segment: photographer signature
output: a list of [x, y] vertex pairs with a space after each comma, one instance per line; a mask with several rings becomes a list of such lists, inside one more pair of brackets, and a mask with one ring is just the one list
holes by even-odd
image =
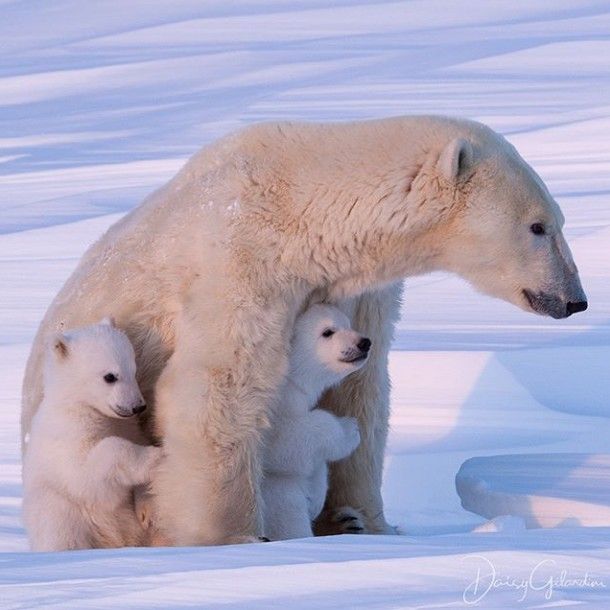
[[530, 592], [543, 592], [545, 600], [551, 600], [554, 590], [567, 588], [594, 589], [605, 589], [607, 584], [602, 580], [593, 578], [587, 573], [578, 577], [570, 577], [566, 569], [561, 569], [558, 573], [552, 574], [550, 568], [556, 568], [556, 561], [552, 559], [545, 559], [541, 561], [532, 568], [528, 577], [515, 577], [508, 575], [499, 575], [493, 563], [487, 558], [481, 555], [469, 555], [463, 559], [478, 562], [477, 571], [474, 580], [467, 585], [463, 594], [463, 602], [468, 605], [476, 605], [488, 595], [491, 591], [501, 589], [513, 589], [519, 593], [518, 602], [523, 602]]

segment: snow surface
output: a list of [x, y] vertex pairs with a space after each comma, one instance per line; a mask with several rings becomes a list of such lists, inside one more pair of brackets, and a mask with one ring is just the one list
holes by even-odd
[[517, 517], [529, 527], [604, 526], [610, 522], [610, 454], [592, 454], [580, 453], [568, 454], [555, 453], [551, 454], [516, 455], [503, 455], [490, 457], [472, 458], [463, 464], [456, 478], [456, 486], [464, 507], [485, 517], [494, 518], [509, 515]]
[[[272, 0], [208, 1], [118, 0], [0, 0], [0, 452], [0, 608], [313, 607], [419, 608], [479, 606], [493, 608], [572, 606], [600, 609], [610, 607], [610, 374], [610, 5], [607, 0], [556, 0], [549, 2], [414, 0], [407, 2]], [[545, 179], [566, 213], [566, 229], [590, 302], [589, 311], [561, 322], [536, 317], [476, 294], [460, 280], [440, 274], [409, 280], [390, 366], [394, 385], [392, 424], [383, 489], [389, 520], [399, 526], [402, 536], [329, 538], [224, 548], [146, 549], [49, 554], [29, 554], [19, 515], [21, 489], [18, 438], [20, 383], [30, 342], [45, 309], [90, 242], [172, 174], [198, 147], [243, 124], [270, 119], [329, 120], [361, 119], [408, 113], [446, 113], [482, 120], [506, 135]]]

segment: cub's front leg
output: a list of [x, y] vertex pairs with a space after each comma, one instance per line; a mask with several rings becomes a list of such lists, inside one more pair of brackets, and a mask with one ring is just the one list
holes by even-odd
[[[360, 442], [360, 435], [357, 421], [353, 418], [347, 417], [340, 418], [320, 409], [315, 409], [309, 416], [311, 421], [316, 421], [319, 432], [311, 437], [321, 444], [315, 447], [314, 462], [314, 470], [308, 481], [308, 493], [310, 518], [314, 521], [318, 519], [323, 508], [328, 488], [328, 463], [347, 458], [357, 447]], [[344, 515], [342, 510], [342, 519]]]
[[150, 483], [154, 470], [161, 460], [162, 454], [160, 448], [152, 446], [142, 446], [120, 437], [105, 437], [95, 445], [89, 453], [84, 466], [83, 479], [83, 488], [87, 496], [92, 497], [98, 496], [102, 501], [107, 500], [109, 494], [116, 493], [116, 488], [129, 488]]
[[321, 459], [325, 462], [334, 462], [348, 457], [358, 446], [360, 442], [360, 434], [357, 420], [352, 417], [338, 417], [320, 408], [310, 411], [307, 429], [301, 433], [308, 435], [313, 449], [315, 449], [314, 455], [316, 459]]

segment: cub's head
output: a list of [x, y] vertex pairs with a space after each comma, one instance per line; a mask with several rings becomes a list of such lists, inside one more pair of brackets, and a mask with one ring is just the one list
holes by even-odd
[[309, 308], [296, 320], [291, 351], [291, 370], [301, 378], [301, 384], [313, 384], [325, 388], [337, 383], [346, 376], [362, 367], [367, 359], [371, 345], [371, 340], [352, 329], [349, 319], [337, 308], [329, 305], [317, 304]]
[[45, 392], [52, 391], [59, 399], [92, 407], [104, 415], [117, 418], [128, 418], [143, 412], [146, 406], [136, 380], [136, 366], [134, 350], [127, 336], [115, 326], [111, 320], [106, 318], [98, 324], [58, 334], [49, 345], [45, 371]]

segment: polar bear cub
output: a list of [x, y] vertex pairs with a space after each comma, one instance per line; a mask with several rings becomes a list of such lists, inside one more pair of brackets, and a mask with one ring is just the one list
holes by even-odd
[[147, 446], [135, 416], [146, 408], [137, 383], [134, 350], [127, 336], [106, 318], [101, 323], [57, 335], [47, 347], [44, 372], [44, 399], [33, 421], [24, 459], [23, 472], [24, 489], [23, 514], [32, 550], [45, 551], [142, 545], [146, 543], [146, 526], [136, 515], [134, 495], [138, 486], [148, 485], [151, 473], [161, 456], [159, 448]]
[[353, 330], [347, 317], [334, 306], [317, 304], [310, 307], [296, 320], [290, 353], [289, 370], [274, 410], [271, 429], [267, 432], [263, 461], [264, 534], [272, 540], [313, 536], [311, 522], [322, 512], [328, 486], [328, 463], [345, 458], [356, 449], [361, 439], [356, 419], [349, 417], [338, 417], [315, 406], [324, 391], [361, 367], [366, 361], [371, 344], [370, 340]]

